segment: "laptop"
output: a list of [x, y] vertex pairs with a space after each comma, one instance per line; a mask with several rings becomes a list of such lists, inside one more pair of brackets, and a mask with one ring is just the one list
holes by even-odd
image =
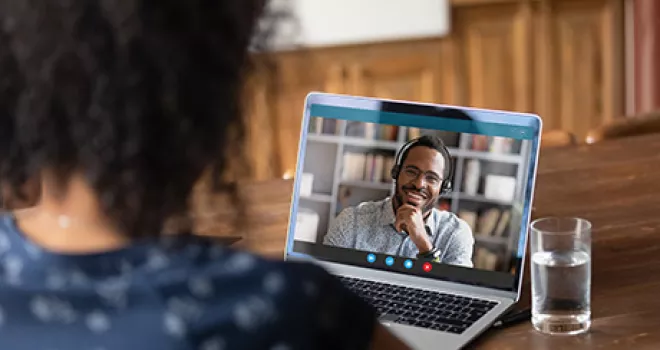
[[441, 344], [443, 349], [458, 349], [468, 344], [515, 304], [520, 296], [542, 123], [538, 116], [530, 114], [314, 92], [306, 96], [286, 249], [286, 259], [311, 261], [320, 264], [376, 308], [381, 322], [413, 349], [432, 349]]

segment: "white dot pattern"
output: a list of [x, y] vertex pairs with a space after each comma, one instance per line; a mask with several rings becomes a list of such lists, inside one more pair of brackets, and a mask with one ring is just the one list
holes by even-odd
[[268, 299], [258, 296], [251, 296], [237, 303], [234, 308], [234, 320], [239, 329], [246, 331], [253, 331], [269, 321], [272, 321], [276, 314], [272, 304]]
[[42, 250], [38, 247], [28, 242], [24, 246], [25, 249], [27, 253], [27, 256], [32, 260], [36, 260], [42, 257]]
[[165, 268], [168, 264], [169, 260], [164, 252], [159, 248], [154, 248], [149, 251], [147, 264], [150, 269], [157, 270]]
[[108, 316], [103, 312], [98, 310], [93, 312], [88, 315], [85, 320], [86, 325], [92, 332], [97, 333], [103, 333], [108, 331], [111, 326], [111, 322]]
[[220, 337], [216, 336], [211, 338], [204, 341], [199, 348], [199, 350], [225, 350], [226, 343], [224, 339]]
[[70, 324], [77, 320], [77, 316], [76, 312], [69, 302], [53, 297], [41, 296], [37, 296], [31, 300], [30, 307], [32, 312], [36, 318], [44, 323], [59, 323]]
[[167, 334], [177, 338], [181, 338], [185, 336], [186, 332], [186, 327], [184, 321], [177, 315], [168, 311], [164, 316], [164, 326]]
[[188, 285], [191, 293], [195, 296], [199, 298], [207, 298], [213, 296], [214, 292], [214, 288], [212, 283], [210, 279], [203, 277], [193, 277], [189, 279]]
[[0, 234], [0, 255], [9, 251], [11, 247], [11, 244], [9, 238], [4, 234]]
[[277, 272], [272, 272], [268, 274], [264, 280], [264, 288], [267, 293], [274, 294], [280, 292], [284, 287], [284, 278], [281, 273]]
[[[118, 252], [86, 256], [58, 255], [41, 249], [25, 239], [5, 216], [0, 215], [0, 350], [21, 343], [22, 349], [125, 350], [152, 348], [214, 350], [252, 349], [289, 350], [323, 348], [347, 348], [347, 344], [366, 344], [355, 348], [364, 348], [368, 342], [369, 327], [374, 323], [375, 316], [366, 304], [337, 285], [328, 284], [329, 275], [317, 267], [292, 268], [287, 264], [262, 260], [248, 253], [235, 251], [195, 240], [183, 249], [177, 249], [181, 239], [166, 250], [161, 244], [137, 245]], [[360, 314], [364, 314], [362, 327], [353, 321]], [[330, 322], [335, 320], [348, 320], [343, 329], [337, 330], [345, 322]]]
[[4, 271], [5, 277], [10, 285], [14, 285], [17, 286], [22, 284], [22, 280], [21, 276], [24, 265], [24, 263], [22, 259], [16, 255], [8, 254], [2, 261], [2, 267]]
[[4, 309], [1, 305], [0, 308], [0, 327], [1, 329], [4, 325], [6, 320], [5, 319], [5, 314]]

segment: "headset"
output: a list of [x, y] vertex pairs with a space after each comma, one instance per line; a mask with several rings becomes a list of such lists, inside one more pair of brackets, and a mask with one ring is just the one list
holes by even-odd
[[[432, 136], [438, 140], [441, 146], [439, 152], [443, 155], [445, 166], [442, 183], [440, 190], [440, 195], [445, 195], [449, 193], [452, 187], [453, 167], [453, 163], [448, 150], [440, 138]], [[391, 177], [396, 184], [402, 165], [404, 156], [408, 151], [410, 149], [420, 143], [420, 139], [425, 136], [424, 136], [410, 140], [402, 146], [396, 154], [394, 165], [391, 170]]]

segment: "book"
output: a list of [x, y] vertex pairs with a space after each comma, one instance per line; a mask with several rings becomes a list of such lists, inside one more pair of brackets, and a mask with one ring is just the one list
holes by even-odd
[[392, 181], [390, 172], [394, 162], [394, 156], [375, 152], [368, 152], [364, 153], [354, 152], [345, 152], [343, 155], [342, 164], [341, 179], [345, 181], [364, 181], [378, 183], [387, 183]]

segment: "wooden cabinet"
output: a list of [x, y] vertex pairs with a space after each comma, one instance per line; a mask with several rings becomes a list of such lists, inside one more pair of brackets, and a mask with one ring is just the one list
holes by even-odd
[[459, 91], [455, 104], [487, 108], [522, 111], [532, 111], [532, 77], [531, 72], [533, 51], [532, 46], [533, 34], [531, 30], [532, 14], [527, 2], [510, 2], [500, 4], [458, 7], [454, 9], [453, 48], [457, 57], [457, 65], [449, 69], [455, 70], [458, 78], [454, 85]]
[[320, 91], [538, 113], [544, 119], [544, 129], [563, 129], [573, 132], [580, 140], [592, 128], [623, 114], [623, 0], [452, 0], [452, 35], [444, 38], [304, 50], [275, 54], [273, 59], [277, 67], [254, 97], [254, 104], [269, 104], [254, 109], [257, 115], [249, 115], [251, 135], [247, 140], [255, 179], [267, 179], [293, 173], [295, 168], [304, 98], [311, 91]]
[[563, 129], [573, 132], [581, 140], [590, 129], [622, 114], [624, 97], [623, 84], [623, 0], [544, 0], [539, 1], [494, 1], [490, 4], [458, 6], [454, 8], [454, 41], [461, 65], [458, 71], [461, 77], [458, 82], [463, 98], [458, 100], [458, 104], [489, 108], [533, 112], [543, 117], [545, 129]]
[[623, 1], [611, 0], [557, 0], [534, 3], [534, 31], [536, 35], [534, 54], [535, 71], [534, 76], [535, 101], [533, 110], [544, 118], [546, 128], [564, 129], [574, 132], [579, 139], [584, 139], [588, 130], [614, 118], [621, 117], [624, 111], [623, 20]]
[[399, 99], [432, 102], [437, 100], [437, 91], [439, 67], [439, 55], [434, 49], [436, 45], [432, 45], [427, 52], [415, 53], [392, 53], [392, 56], [386, 56], [357, 60], [347, 65], [346, 87], [344, 92], [356, 95], [373, 96], [391, 99]]

